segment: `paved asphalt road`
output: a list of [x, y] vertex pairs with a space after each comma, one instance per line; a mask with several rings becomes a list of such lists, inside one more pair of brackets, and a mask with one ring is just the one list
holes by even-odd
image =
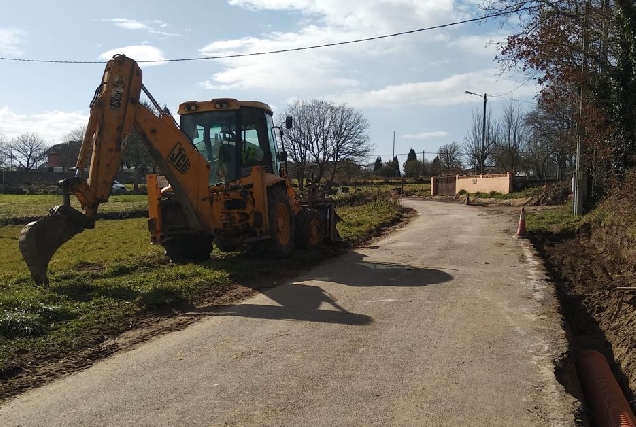
[[26, 393], [0, 406], [0, 426], [143, 426], [217, 425], [278, 426], [572, 426], [579, 403], [555, 380], [553, 361], [568, 348], [554, 296], [528, 241], [513, 237], [517, 224], [510, 216], [487, 213], [480, 208], [438, 202], [406, 200], [405, 204], [416, 209], [419, 215], [407, 226], [371, 245], [330, 261], [294, 280], [222, 311], [209, 312], [187, 329], [161, 336], [133, 350], [116, 355], [84, 371]]

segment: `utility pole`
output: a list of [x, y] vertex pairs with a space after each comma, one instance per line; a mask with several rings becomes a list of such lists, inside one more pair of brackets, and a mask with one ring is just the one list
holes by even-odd
[[395, 131], [393, 131], [393, 144], [392, 159], [392, 161], [395, 156]]
[[486, 127], [486, 122], [487, 100], [487, 95], [485, 92], [483, 95], [483, 112], [482, 135], [482, 141], [480, 155], [480, 174], [483, 175], [484, 173], [484, 166], [485, 161], [484, 157], [485, 153], [485, 149]]
[[587, 18], [589, 11], [589, 0], [585, 5], [582, 28], [583, 34], [582, 78], [580, 85], [579, 116], [577, 126], [576, 158], [573, 195], [573, 214], [580, 217], [583, 213], [583, 208], [585, 201], [587, 186], [587, 178], [582, 169], [584, 164], [583, 159], [583, 150], [585, 131], [583, 124], [583, 112], [584, 94], [587, 54]]
[[478, 96], [483, 98], [483, 115], [482, 130], [481, 147], [479, 155], [479, 164], [480, 174], [482, 175], [484, 174], [485, 152], [486, 127], [487, 98], [487, 92], [482, 95], [466, 90], [464, 93]]
[[[395, 158], [395, 131], [393, 131], [393, 150], [391, 163]], [[394, 176], [397, 176], [399, 173], [399, 165], [398, 163], [396, 170], [396, 171], [394, 174]]]

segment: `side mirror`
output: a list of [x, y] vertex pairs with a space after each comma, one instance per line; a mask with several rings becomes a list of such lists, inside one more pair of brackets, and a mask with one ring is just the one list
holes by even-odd
[[286, 151], [282, 151], [278, 153], [277, 154], [277, 159], [282, 162], [286, 162], [287, 160], [287, 153]]
[[285, 125], [286, 129], [291, 129], [293, 126], [293, 120], [292, 116], [287, 116], [286, 118]]

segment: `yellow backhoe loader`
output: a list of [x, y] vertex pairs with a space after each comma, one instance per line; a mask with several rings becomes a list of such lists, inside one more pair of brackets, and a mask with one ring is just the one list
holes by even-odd
[[[279, 151], [276, 135], [284, 130], [274, 125], [270, 107], [264, 103], [223, 98], [206, 101], [188, 101], [179, 105], [180, 127], [168, 111], [163, 111], [142, 83], [142, 72], [135, 60], [118, 54], [107, 63], [101, 82], [90, 105], [90, 117], [77, 161], [76, 175], [61, 181], [63, 204], [51, 209], [49, 215], [25, 226], [19, 238], [19, 248], [36, 284], [48, 285], [47, 270], [49, 261], [57, 249], [76, 234], [86, 229], [94, 228], [99, 204], [108, 201], [116, 175], [120, 168], [128, 136], [133, 132], [137, 133], [161, 170], [162, 175], [147, 175], [150, 238], [152, 243], [162, 245], [170, 259], [176, 262], [202, 261], [209, 258], [214, 243], [222, 250], [233, 250], [245, 243], [269, 239], [279, 255], [289, 255], [296, 244], [307, 247], [315, 247], [326, 241], [339, 241], [333, 202], [325, 199], [299, 198], [286, 173], [287, 155], [283, 148]], [[154, 106], [154, 112], [139, 101], [142, 90]], [[71, 194], [80, 201], [81, 211], [71, 208]], [[88, 178], [82, 177], [89, 157]], [[292, 128], [292, 117], [287, 117], [286, 128]]]

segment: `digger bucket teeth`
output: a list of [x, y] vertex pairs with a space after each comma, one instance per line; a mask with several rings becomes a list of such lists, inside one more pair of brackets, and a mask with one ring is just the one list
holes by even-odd
[[29, 269], [32, 277], [36, 284], [48, 286], [48, 279], [46, 273], [50, 259], [60, 246], [77, 234], [85, 229], [94, 227], [94, 221], [78, 211], [68, 206], [63, 205], [52, 208], [49, 215], [26, 225], [22, 230], [19, 239], [19, 245], [23, 258]]

